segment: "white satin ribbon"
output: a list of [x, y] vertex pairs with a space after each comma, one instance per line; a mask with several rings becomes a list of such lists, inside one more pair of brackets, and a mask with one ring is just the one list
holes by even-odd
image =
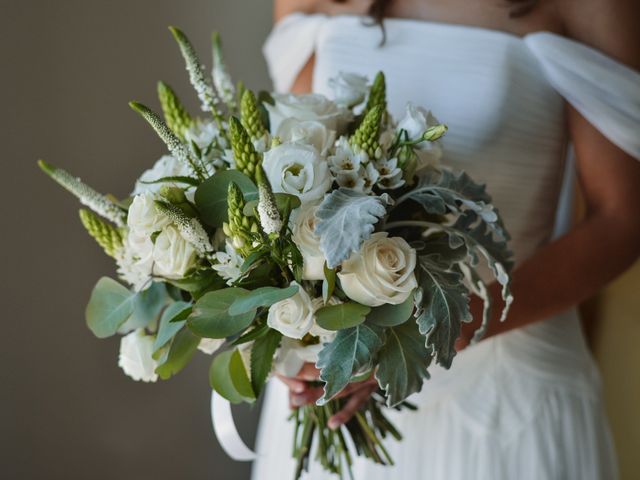
[[235, 461], [251, 461], [255, 460], [257, 456], [255, 452], [248, 447], [241, 438], [234, 423], [230, 402], [213, 390], [211, 398], [211, 411], [212, 423], [215, 434], [223, 450]]

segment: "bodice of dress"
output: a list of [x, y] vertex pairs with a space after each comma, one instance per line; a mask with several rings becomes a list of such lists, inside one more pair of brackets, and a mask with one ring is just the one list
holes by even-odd
[[[486, 183], [511, 235], [516, 264], [529, 257], [552, 238], [562, 186], [567, 144], [563, 101], [568, 100], [610, 139], [635, 157], [640, 157], [640, 142], [636, 133], [640, 120], [640, 75], [594, 50], [558, 36], [542, 32], [522, 37], [483, 28], [401, 19], [385, 20], [386, 42], [381, 46], [381, 29], [366, 25], [361, 16], [290, 15], [277, 25], [264, 48], [276, 90], [287, 91], [301, 69], [314, 53], [313, 90], [331, 97], [328, 79], [343, 70], [373, 77], [380, 70], [386, 74], [389, 112], [400, 119], [408, 101], [431, 110], [449, 129], [443, 141], [445, 164], [467, 171], [474, 179]], [[480, 376], [493, 375], [497, 381], [507, 376], [533, 378], [589, 390], [598, 381], [574, 310], [562, 315], [479, 343], [457, 355], [450, 373], [432, 368], [432, 379], [422, 395], [424, 402], [434, 401], [461, 389], [467, 393], [457, 396], [458, 401], [471, 404], [492, 395], [477, 389], [501, 388], [498, 384], [478, 381]], [[482, 406], [474, 405], [469, 411], [482, 420]], [[526, 394], [526, 382], [517, 381], [518, 395]]]

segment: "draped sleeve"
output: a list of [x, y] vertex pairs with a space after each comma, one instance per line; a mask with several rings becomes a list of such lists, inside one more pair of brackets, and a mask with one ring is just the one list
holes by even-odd
[[583, 116], [613, 143], [633, 157], [640, 160], [640, 73], [596, 50], [573, 40], [547, 32], [538, 32], [524, 37], [527, 46], [540, 63], [551, 85]]
[[313, 54], [315, 50], [317, 36], [320, 29], [327, 19], [327, 15], [317, 14], [294, 13], [285, 17], [276, 24], [263, 45], [263, 53], [267, 62], [269, 72], [274, 84], [274, 90], [279, 93], [285, 93], [290, 90], [300, 72]]

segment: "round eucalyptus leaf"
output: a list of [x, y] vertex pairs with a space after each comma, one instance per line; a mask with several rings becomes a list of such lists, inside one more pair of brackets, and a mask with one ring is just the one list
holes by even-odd
[[125, 323], [132, 314], [134, 309], [136, 294], [132, 292], [114, 280], [107, 277], [102, 277], [97, 283], [93, 290], [88, 304], [86, 310], [86, 322], [91, 331], [99, 338], [105, 338], [114, 335], [120, 326]]
[[257, 198], [257, 188], [250, 178], [237, 170], [225, 170], [217, 173], [205, 181], [196, 189], [195, 196], [195, 202], [201, 217], [207, 224], [216, 227], [221, 227], [223, 223], [227, 221], [228, 217], [227, 207], [227, 200], [229, 184], [234, 183], [238, 186], [245, 196], [245, 200], [252, 200]]

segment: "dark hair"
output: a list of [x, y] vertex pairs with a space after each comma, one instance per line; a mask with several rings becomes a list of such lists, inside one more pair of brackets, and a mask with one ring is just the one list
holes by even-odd
[[[508, 15], [512, 18], [515, 18], [523, 16], [530, 12], [535, 6], [538, 0], [506, 0], [509, 5], [511, 3]], [[382, 23], [389, 7], [393, 0], [373, 0], [368, 12], [369, 16], [378, 24], [382, 24]], [[332, 0], [338, 3], [344, 3], [348, 0]]]

